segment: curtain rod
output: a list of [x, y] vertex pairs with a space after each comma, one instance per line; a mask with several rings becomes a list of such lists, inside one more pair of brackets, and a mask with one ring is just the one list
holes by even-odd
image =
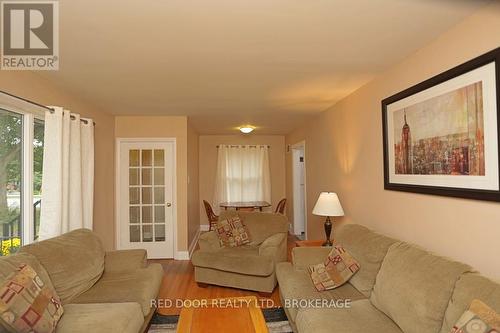
[[[227, 146], [234, 147], [255, 147], [266, 146], [266, 145], [229, 145]], [[268, 148], [271, 148], [270, 145], [267, 145], [267, 149]], [[219, 148], [220, 146], [221, 145], [217, 145], [216, 148]]]
[[[55, 111], [54, 109], [41, 104], [25, 98], [17, 96], [7, 92], [0, 90], [0, 92], [13, 98], [15, 98], [28, 103], [42, 108], [50, 112], [50, 113], [54, 113]], [[80, 121], [85, 122], [83, 123], [88, 124], [88, 120], [84, 119], [80, 119]], [[72, 120], [76, 119], [72, 114], [70, 117]], [[95, 122], [93, 122], [94, 127], [95, 126]]]

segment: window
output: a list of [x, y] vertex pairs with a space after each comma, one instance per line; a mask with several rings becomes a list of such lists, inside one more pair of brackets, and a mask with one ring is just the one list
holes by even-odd
[[41, 202], [41, 183], [43, 158], [44, 124], [43, 119], [36, 118], [33, 114], [20, 111], [12, 111], [5, 108], [0, 108], [0, 240], [1, 244], [0, 255], [4, 256], [14, 252], [23, 244], [29, 243], [37, 239]]
[[269, 151], [268, 146], [254, 146], [248, 145], [244, 146], [220, 145], [218, 151], [218, 158], [215, 193], [215, 200], [214, 204], [218, 207], [221, 202], [234, 202], [265, 201], [270, 202], [271, 196], [270, 174], [269, 167]]

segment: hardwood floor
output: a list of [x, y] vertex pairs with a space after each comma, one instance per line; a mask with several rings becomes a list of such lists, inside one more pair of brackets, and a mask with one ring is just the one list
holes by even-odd
[[[254, 295], [264, 303], [261, 303], [264, 307], [281, 306], [279, 295], [279, 289], [277, 286], [269, 298], [263, 297], [256, 292], [245, 290], [215, 286], [211, 285], [205, 288], [199, 288], [194, 279], [194, 268], [190, 261], [166, 260], [150, 260], [150, 262], [160, 263], [163, 267], [165, 273], [159, 295], [160, 302], [166, 302], [166, 307], [160, 303], [158, 310], [159, 314], [170, 315], [179, 315], [182, 306], [176, 306], [177, 300], [184, 300], [207, 299], [233, 297]], [[290, 234], [287, 241], [288, 255], [289, 261], [291, 258], [291, 250], [295, 245], [296, 237]], [[270, 299], [273, 302], [266, 302]], [[168, 305], [172, 301], [172, 306]]]

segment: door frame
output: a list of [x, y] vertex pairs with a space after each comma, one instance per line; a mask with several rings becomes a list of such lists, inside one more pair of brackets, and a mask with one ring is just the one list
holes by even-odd
[[173, 227], [173, 259], [178, 258], [177, 241], [177, 165], [177, 141], [175, 137], [164, 137], [160, 138], [156, 137], [147, 138], [141, 137], [117, 137], [115, 140], [115, 193], [114, 197], [115, 211], [115, 247], [117, 250], [121, 250], [121, 230], [120, 215], [121, 215], [119, 202], [120, 198], [121, 188], [120, 152], [121, 144], [124, 143], [158, 142], [165, 143], [173, 143], [173, 157], [172, 168], [174, 175], [173, 174], [172, 191], [172, 205], [175, 209], [172, 210]]
[[306, 156], [306, 141], [304, 140], [291, 145], [292, 161], [292, 191], [293, 209], [292, 214], [293, 218], [293, 222], [292, 229], [295, 234], [295, 225], [296, 195], [295, 195], [297, 188], [301, 188], [297, 184], [297, 172], [296, 165], [297, 167], [295, 155], [296, 156], [295, 150], [302, 150], [304, 157], [303, 168], [304, 186], [303, 190], [304, 208], [304, 236], [307, 241], [308, 237], [308, 217], [307, 194], [307, 171], [306, 165], [307, 161]]

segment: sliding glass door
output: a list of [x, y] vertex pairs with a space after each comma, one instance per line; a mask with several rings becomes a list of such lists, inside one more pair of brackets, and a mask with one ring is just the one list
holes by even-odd
[[43, 160], [44, 136], [44, 121], [40, 119], [35, 118], [33, 124], [33, 168], [33, 201], [33, 228], [32, 232], [34, 240], [37, 240], [39, 233], [40, 216], [41, 204], [41, 186], [42, 182]]
[[0, 109], [0, 239], [2, 243], [1, 255], [6, 255], [15, 250], [21, 244], [22, 227], [21, 204], [23, 191], [21, 183], [22, 176], [23, 119], [22, 115]]
[[16, 251], [22, 244], [32, 242], [37, 238], [41, 200], [40, 196], [42, 171], [44, 125], [43, 120], [35, 118], [32, 114], [26, 114], [0, 109], [0, 240], [1, 244], [0, 255], [4, 256]]

